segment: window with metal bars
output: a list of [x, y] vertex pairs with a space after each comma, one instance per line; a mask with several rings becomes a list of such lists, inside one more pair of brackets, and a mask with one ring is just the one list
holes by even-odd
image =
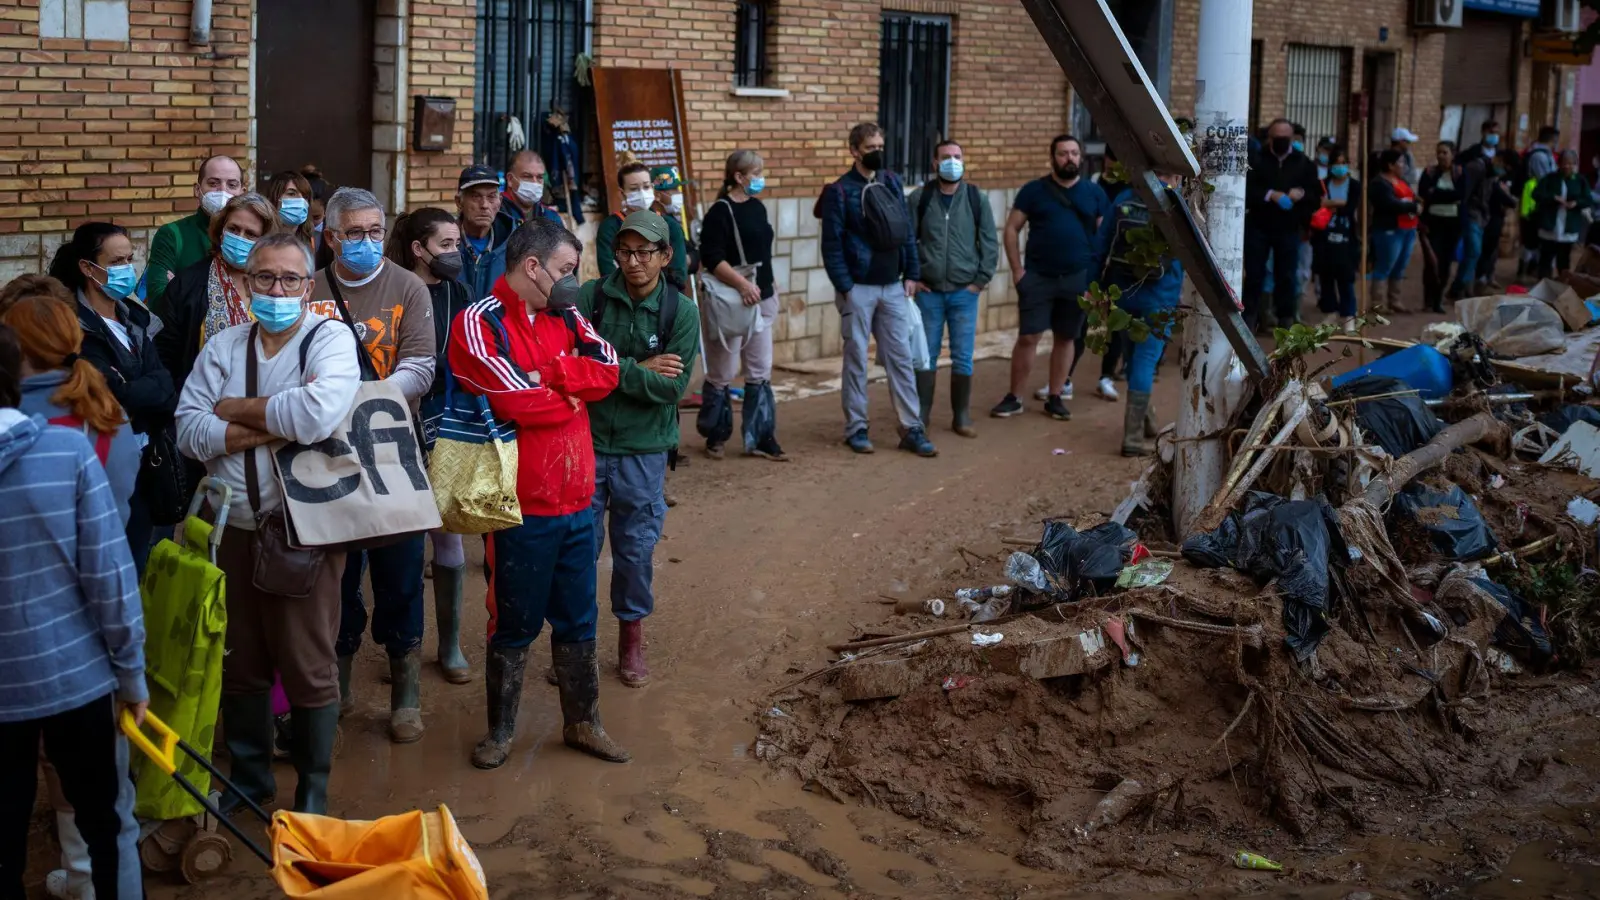
[[1261, 118], [1262, 107], [1261, 88], [1263, 57], [1263, 41], [1258, 39], [1251, 41], [1249, 130], [1251, 134], [1255, 134], [1262, 125]]
[[952, 22], [949, 17], [887, 12], [883, 13], [880, 52], [879, 122], [885, 133], [887, 166], [909, 181], [923, 181], [931, 177], [934, 146], [948, 133], [948, 115]]
[[1324, 137], [1331, 137], [1340, 143], [1344, 143], [1349, 85], [1348, 49], [1344, 48], [1297, 44], [1289, 44], [1287, 52], [1287, 90], [1285, 117], [1305, 128], [1308, 144], [1312, 144]]
[[478, 0], [476, 14], [474, 129], [474, 161], [503, 171], [512, 156], [512, 118], [520, 125], [527, 149], [541, 150], [545, 119], [554, 107], [565, 111], [580, 158], [589, 129], [575, 74], [577, 55], [588, 52], [592, 26], [590, 0]]
[[737, 87], [767, 87], [769, 74], [768, 49], [769, 3], [765, 0], [739, 0], [736, 15], [734, 79]]

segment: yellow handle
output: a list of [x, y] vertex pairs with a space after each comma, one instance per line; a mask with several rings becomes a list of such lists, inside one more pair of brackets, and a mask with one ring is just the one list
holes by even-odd
[[156, 733], [160, 739], [159, 747], [147, 737], [135, 721], [131, 712], [124, 710], [120, 717], [120, 727], [131, 743], [168, 775], [172, 775], [177, 767], [177, 746], [180, 740], [179, 735], [162, 721], [152, 712], [146, 711], [144, 725]]

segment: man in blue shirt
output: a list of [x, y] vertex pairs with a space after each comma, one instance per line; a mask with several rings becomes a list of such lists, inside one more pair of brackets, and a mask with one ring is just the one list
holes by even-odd
[[[1022, 187], [1004, 226], [1003, 243], [1018, 295], [1019, 333], [1012, 355], [1010, 391], [990, 413], [997, 418], [1014, 416], [1025, 410], [1018, 397], [1025, 392], [1042, 333], [1049, 329], [1054, 336], [1049, 365], [1048, 397], [1043, 412], [1060, 421], [1072, 418], [1061, 395], [1074, 357], [1074, 342], [1085, 314], [1077, 301], [1088, 289], [1091, 273], [1098, 271], [1097, 234], [1108, 204], [1104, 191], [1079, 175], [1083, 154], [1081, 142], [1071, 135], [1060, 135], [1051, 142], [1051, 174]], [[1029, 228], [1025, 260], [1019, 249], [1022, 227]]]
[[489, 296], [495, 283], [505, 271], [505, 246], [509, 233], [502, 235], [494, 227], [501, 208], [500, 178], [494, 170], [482, 165], [472, 165], [463, 170], [458, 181], [457, 201], [464, 267], [458, 279], [479, 299]]

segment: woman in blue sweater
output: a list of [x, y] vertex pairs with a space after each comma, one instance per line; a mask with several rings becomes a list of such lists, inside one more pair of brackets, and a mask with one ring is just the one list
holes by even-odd
[[0, 325], [0, 510], [0, 544], [8, 548], [0, 557], [0, 897], [21, 897], [41, 740], [57, 772], [89, 852], [96, 897], [131, 898], [142, 896], [127, 745], [115, 725], [120, 706], [142, 721], [148, 699], [144, 676], [142, 611], [137, 581], [121, 518], [90, 440], [78, 429], [55, 426], [20, 412], [23, 353], [14, 331]]

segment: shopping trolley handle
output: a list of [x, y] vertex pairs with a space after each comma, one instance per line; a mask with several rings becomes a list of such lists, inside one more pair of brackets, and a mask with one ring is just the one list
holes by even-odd
[[[131, 743], [168, 775], [174, 774], [177, 768], [177, 756], [180, 739], [178, 734], [152, 712], [146, 711], [143, 728], [137, 723], [131, 711], [124, 709], [121, 713], [119, 724], [121, 729]], [[160, 741], [159, 745], [146, 736], [145, 727], [156, 733]]]

